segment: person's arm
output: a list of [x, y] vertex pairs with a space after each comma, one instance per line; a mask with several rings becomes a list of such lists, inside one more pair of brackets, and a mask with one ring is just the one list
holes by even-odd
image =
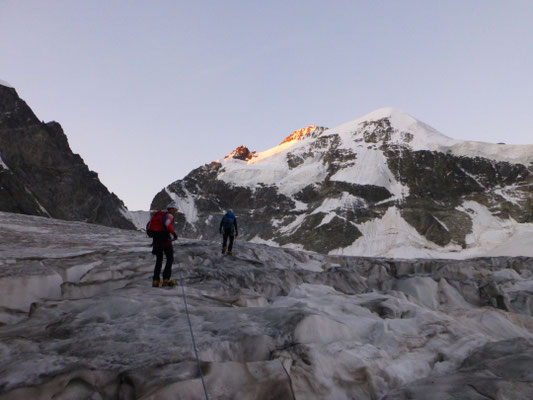
[[170, 214], [167, 214], [165, 221], [165, 226], [172, 236], [173, 236], [174, 240], [177, 240], [177, 235], [176, 233], [173, 225], [174, 219], [173, 215], [169, 213]]
[[234, 220], [235, 232], [235, 236], [239, 236], [238, 235], [237, 220], [235, 216]]

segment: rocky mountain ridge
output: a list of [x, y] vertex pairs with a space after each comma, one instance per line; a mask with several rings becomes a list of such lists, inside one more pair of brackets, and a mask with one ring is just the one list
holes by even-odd
[[78, 220], [129, 229], [134, 229], [127, 210], [122, 201], [99, 181], [98, 174], [90, 170], [79, 155], [72, 153], [66, 136], [58, 122], [43, 123], [39, 120], [28, 105], [20, 98], [14, 88], [0, 84], [0, 210], [4, 211], [45, 216], [69, 220]]
[[183, 236], [210, 239], [216, 238], [219, 215], [231, 207], [238, 216], [243, 237], [248, 240], [333, 254], [406, 257], [435, 257], [442, 253], [457, 257], [480, 255], [491, 247], [492, 237], [499, 234], [505, 241], [523, 230], [531, 231], [533, 219], [533, 145], [506, 145], [454, 140], [410, 116], [395, 109], [378, 110], [359, 119], [332, 129], [311, 129], [304, 135], [244, 160], [229, 158], [197, 168], [183, 179], [172, 183], [155, 196], [151, 209], [161, 208], [172, 199], [180, 204], [179, 230]]

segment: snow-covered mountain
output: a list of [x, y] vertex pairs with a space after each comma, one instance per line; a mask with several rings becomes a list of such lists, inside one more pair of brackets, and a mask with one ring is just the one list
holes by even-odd
[[58, 122], [45, 123], [39, 120], [30, 108], [18, 95], [15, 89], [5, 82], [0, 81], [0, 210], [35, 215], [47, 216], [69, 220], [81, 220], [111, 226], [134, 229], [133, 218], [120, 199], [103, 185], [98, 178], [98, 174], [90, 170], [79, 155], [72, 153], [66, 136]]
[[[533, 399], [533, 301], [533, 258], [485, 258], [465, 260], [406, 260], [325, 255], [244, 242], [236, 243], [236, 257], [221, 257], [218, 242], [181, 239], [177, 244], [173, 278], [182, 275], [191, 323], [207, 393], [211, 399], [342, 400], [364, 400]], [[171, 289], [151, 288], [154, 257], [150, 254], [149, 239], [141, 232], [47, 218], [0, 212], [0, 400], [40, 399], [205, 400], [180, 287]]]
[[231, 208], [237, 213], [241, 236], [250, 241], [309, 250], [332, 254], [403, 257], [472, 257], [484, 255], [533, 255], [532, 248], [520, 245], [533, 231], [533, 145], [509, 145], [455, 140], [440, 133], [426, 124], [396, 109], [384, 108], [332, 129], [313, 126], [295, 132], [279, 145], [264, 152], [251, 152], [244, 145], [221, 161], [212, 162], [194, 170], [184, 178], [169, 185], [156, 195], [152, 203], [152, 209], [162, 208], [171, 199], [177, 201], [180, 207], [179, 230], [187, 237], [215, 239], [220, 216], [225, 209]]

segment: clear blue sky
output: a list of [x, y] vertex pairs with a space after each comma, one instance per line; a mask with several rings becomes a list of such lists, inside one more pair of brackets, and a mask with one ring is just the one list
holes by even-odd
[[116, 1], [0, 0], [0, 79], [9, 82], [42, 120], [61, 122], [71, 146], [100, 177], [103, 183], [120, 197], [130, 209], [147, 209], [157, 191], [199, 166], [224, 156], [241, 144], [260, 152], [278, 144], [292, 131], [312, 124], [333, 127], [385, 106], [397, 107], [456, 139], [514, 143], [533, 143], [533, 1], [529, 0], [453, 0], [279, 1]]

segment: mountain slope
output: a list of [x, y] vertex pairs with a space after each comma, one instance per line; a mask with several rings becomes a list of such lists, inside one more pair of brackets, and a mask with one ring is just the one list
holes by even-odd
[[78, 154], [73, 154], [61, 126], [56, 122], [45, 123], [40, 121], [13, 88], [0, 84], [0, 210], [28, 214], [47, 216], [69, 220], [79, 220], [123, 228], [133, 229], [134, 225], [130, 222], [125, 205], [100, 182], [95, 172], [90, 171]]
[[414, 257], [435, 256], [443, 252], [463, 256], [480, 256], [491, 244], [485, 233], [492, 232], [494, 223], [507, 227], [507, 235], [530, 230], [533, 219], [533, 145], [510, 145], [460, 141], [452, 139], [410, 116], [392, 108], [384, 108], [333, 129], [314, 128], [265, 152], [259, 152], [244, 160], [231, 157], [201, 167], [163, 189], [153, 200], [152, 209], [163, 207], [171, 198], [180, 204], [180, 231], [187, 237], [216, 238], [220, 214], [229, 207], [235, 210], [242, 228], [243, 237], [248, 240], [335, 254], [406, 256]]

